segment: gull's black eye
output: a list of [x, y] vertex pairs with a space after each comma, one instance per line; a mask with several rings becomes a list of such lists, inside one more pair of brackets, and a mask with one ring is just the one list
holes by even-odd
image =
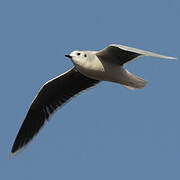
[[87, 57], [86, 53], [84, 56], [85, 57]]
[[81, 55], [79, 54], [81, 53], [77, 53], [77, 56]]

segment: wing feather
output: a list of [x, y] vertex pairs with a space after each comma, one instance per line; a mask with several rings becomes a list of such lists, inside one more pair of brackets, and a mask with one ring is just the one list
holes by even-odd
[[73, 97], [82, 91], [89, 88], [93, 86], [99, 82], [98, 80], [91, 79], [85, 76], [80, 73], [74, 68], [72, 68], [72, 69], [57, 77], [49, 81], [42, 87], [32, 103], [23, 123], [17, 135], [10, 154], [11, 158], [14, 155], [26, 146], [39, 131], [43, 126], [46, 121], [48, 120], [50, 115], [59, 107], [60, 107]]
[[111, 44], [106, 48], [96, 53], [96, 54], [98, 57], [99, 58], [106, 61], [110, 61], [112, 63], [119, 64], [117, 65], [122, 65], [128, 62], [136, 59], [142, 56], [150, 56], [159, 58], [170, 59], [176, 59], [175, 57], [171, 57], [162, 55], [155, 53], [154, 53], [147, 51], [142, 50], [130, 47], [121, 45]]

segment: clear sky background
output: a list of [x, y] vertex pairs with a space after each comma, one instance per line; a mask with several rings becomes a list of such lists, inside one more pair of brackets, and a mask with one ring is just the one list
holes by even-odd
[[115, 1], [79, 0], [71, 1], [67, 0], [51, 1], [42, 0], [30, 1], [2, 1], [0, 3], [0, 78], [1, 82], [0, 95], [1, 116], [0, 137], [0, 179], [35, 180], [39, 179], [86, 180], [117, 180], [121, 179], [126, 180], [170, 180], [180, 180], [180, 96], [180, 60], [166, 60], [146, 57], [130, 63], [127, 66], [128, 70], [146, 79], [149, 83], [144, 89], [131, 91], [118, 84], [107, 82], [103, 82], [92, 89], [78, 96], [60, 109], [52, 116], [51, 120], [32, 141], [25, 150], [10, 160], [9, 155], [13, 142], [34, 97], [44, 83], [72, 67], [71, 61], [63, 56], [74, 50], [100, 50], [112, 43], [122, 44], [171, 56], [180, 57], [180, 0], [134, 0]]

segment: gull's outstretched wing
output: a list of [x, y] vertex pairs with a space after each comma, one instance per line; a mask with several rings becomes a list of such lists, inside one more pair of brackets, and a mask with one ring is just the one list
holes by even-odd
[[97, 57], [101, 59], [106, 60], [119, 65], [123, 65], [124, 64], [141, 56], [150, 56], [159, 58], [170, 59], [175, 59], [177, 58], [162, 55], [154, 53], [147, 51], [142, 50], [130, 47], [121, 45], [111, 44], [113, 45], [110, 45], [106, 48], [96, 53]]
[[18, 133], [12, 148], [10, 156], [11, 157], [14, 155], [28, 144], [32, 139], [39, 131], [52, 113], [59, 107], [64, 104], [68, 100], [82, 91], [93, 86], [99, 82], [98, 80], [91, 79], [85, 76], [80, 73], [74, 68], [72, 68], [72, 69], [57, 77], [49, 81], [42, 87], [32, 103], [23, 123]]

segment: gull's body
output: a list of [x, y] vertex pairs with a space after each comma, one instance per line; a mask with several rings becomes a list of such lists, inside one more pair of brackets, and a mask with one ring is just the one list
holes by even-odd
[[[78, 71], [88, 77], [94, 79], [102, 81], [108, 81], [122, 84], [131, 89], [140, 88], [144, 87], [146, 83], [146, 81], [130, 73], [120, 64], [112, 63], [103, 59], [101, 60], [95, 55], [97, 54], [91, 54], [89, 55], [93, 57], [92, 58], [91, 62], [88, 62], [82, 65], [78, 65], [78, 64], [75, 65]], [[85, 51], [85, 53], [89, 54], [90, 52], [86, 51], [88, 52]], [[134, 87], [133, 85], [134, 82]]]
[[10, 156], [14, 155], [27, 145], [32, 139], [39, 131], [52, 113], [74, 96], [82, 91], [91, 87], [95, 85], [101, 81], [109, 81], [121, 84], [130, 89], [141, 89], [146, 85], [147, 81], [130, 73], [124, 68], [124, 64], [139, 57], [146, 56], [150, 56], [160, 58], [171, 59], [175, 59], [175, 58], [157, 54], [125, 46], [119, 45], [111, 45], [106, 48], [100, 51], [74, 51], [69, 55], [65, 55], [73, 61], [74, 67], [68, 71], [53, 79], [49, 81], [42, 87], [32, 103], [23, 123], [14, 142]]

